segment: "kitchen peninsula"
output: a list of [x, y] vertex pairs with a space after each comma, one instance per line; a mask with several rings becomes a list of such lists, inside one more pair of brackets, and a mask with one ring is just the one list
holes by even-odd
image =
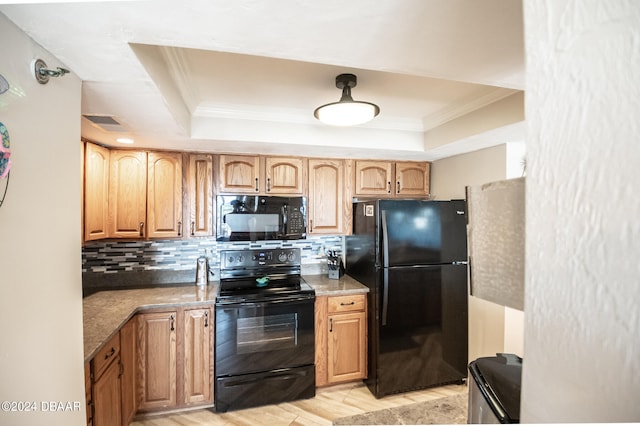
[[[207, 287], [189, 284], [97, 292], [83, 299], [84, 331], [84, 352], [88, 401], [92, 402], [94, 416], [106, 416], [117, 423], [116, 418], [122, 418], [124, 424], [137, 413], [162, 411], [212, 405], [213, 339], [213, 310], [218, 283], [212, 281]], [[366, 373], [366, 321], [365, 304], [367, 288], [349, 276], [344, 276], [337, 280], [329, 279], [324, 275], [303, 276], [316, 293], [316, 365], [318, 386], [363, 378]], [[328, 366], [335, 365], [327, 361], [333, 346], [327, 338], [328, 315], [336, 315], [327, 310], [329, 300], [342, 300], [346, 297], [355, 299], [347, 303], [352, 311], [347, 312], [347, 330], [354, 324], [362, 340], [349, 343], [357, 348], [357, 359], [353, 361], [347, 357], [341, 364], [350, 371], [337, 371], [334, 378], [328, 378]], [[104, 392], [100, 382], [107, 374], [113, 363], [114, 373], [109, 386], [110, 392]], [[122, 400], [122, 407], [116, 413], [100, 407], [112, 407], [116, 400]], [[361, 317], [353, 324], [353, 310]], [[340, 332], [339, 322], [334, 321], [335, 333]], [[128, 398], [125, 388], [134, 390]], [[355, 374], [351, 371], [354, 364], [357, 370]], [[125, 354], [131, 354], [127, 363]], [[161, 376], [151, 378], [150, 373]], [[344, 355], [353, 355], [349, 350]]]

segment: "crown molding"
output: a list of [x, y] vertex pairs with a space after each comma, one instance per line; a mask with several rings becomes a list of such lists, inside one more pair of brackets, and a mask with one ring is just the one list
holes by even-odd
[[460, 100], [433, 114], [424, 117], [422, 121], [423, 131], [432, 129], [452, 120], [479, 109], [519, 92], [519, 90], [496, 87], [489, 87], [482, 92], [478, 97], [477, 93]]

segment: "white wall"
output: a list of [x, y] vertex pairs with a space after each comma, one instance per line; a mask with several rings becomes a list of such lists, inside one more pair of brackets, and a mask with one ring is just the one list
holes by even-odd
[[636, 194], [640, 178], [640, 2], [633, 0], [583, 1], [558, 0], [551, 1], [524, 0], [527, 71], [526, 109], [528, 132], [527, 139], [525, 337], [521, 421], [530, 423], [561, 422], [640, 422], [640, 417], [640, 197]]
[[[432, 164], [431, 175], [431, 192], [439, 199], [464, 198], [466, 185], [477, 185], [522, 176], [523, 172], [523, 159], [526, 154], [526, 145], [522, 140], [436, 161]], [[469, 300], [469, 362], [480, 357], [494, 356], [498, 352], [512, 353], [524, 357], [524, 312], [506, 307], [471, 296]]]
[[[30, 64], [35, 57], [43, 58], [50, 68], [63, 65], [20, 31], [0, 13], [0, 50], [2, 54], [0, 72], [11, 83], [12, 91], [0, 95], [0, 121], [6, 125], [10, 133], [13, 164], [6, 198], [0, 210], [0, 323], [3, 327], [0, 348], [0, 401], [31, 401], [36, 403], [37, 412], [15, 412], [0, 410], [0, 424], [41, 425], [79, 425], [85, 423], [84, 401], [80, 237], [80, 159], [79, 154], [81, 81], [73, 74], [52, 80], [46, 85], [39, 85], [31, 75]], [[44, 412], [42, 403], [52, 401], [79, 404], [79, 410]], [[4, 189], [4, 180], [0, 180], [0, 188]]]
[[431, 192], [438, 200], [456, 199], [465, 199], [465, 186], [474, 185], [505, 179], [506, 173], [506, 145], [502, 144], [493, 147], [434, 161], [431, 168]]
[[[437, 199], [443, 200], [458, 198], [465, 198], [465, 187], [469, 185], [477, 185], [505, 179], [506, 175], [506, 145], [499, 145], [493, 147], [432, 162], [431, 173], [431, 191]], [[504, 307], [475, 297], [469, 296], [469, 361], [485, 356], [495, 356], [496, 353], [504, 351], [505, 337], [505, 326]]]

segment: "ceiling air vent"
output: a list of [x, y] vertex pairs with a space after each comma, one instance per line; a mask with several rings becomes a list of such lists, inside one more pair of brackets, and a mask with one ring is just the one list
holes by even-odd
[[111, 132], [128, 132], [128, 129], [126, 128], [112, 116], [106, 115], [95, 115], [83, 114], [82, 116], [91, 122], [95, 126], [99, 128], [104, 131]]

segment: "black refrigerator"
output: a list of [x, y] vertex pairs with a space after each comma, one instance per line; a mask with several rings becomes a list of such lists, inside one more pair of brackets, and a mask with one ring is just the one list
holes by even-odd
[[378, 398], [386, 395], [452, 383], [463, 383], [467, 378], [468, 344], [466, 205], [465, 200], [437, 201], [413, 200], [371, 200], [353, 202], [353, 232], [345, 241], [347, 274], [369, 287], [368, 300], [369, 315], [368, 332], [368, 376], [365, 382], [372, 393]]

